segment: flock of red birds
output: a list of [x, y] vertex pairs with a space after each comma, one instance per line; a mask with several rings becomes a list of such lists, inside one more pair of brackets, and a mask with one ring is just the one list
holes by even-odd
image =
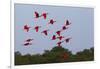
[[[70, 20], [66, 20], [64, 25], [63, 25], [61, 29], [55, 32], [55, 35], [52, 36], [51, 40], [57, 40], [58, 39], [60, 41], [55, 44], [59, 47], [61, 47], [61, 44], [64, 42], [69, 43], [69, 42], [71, 38], [72, 37], [67, 38], [61, 35], [61, 34], [63, 31], [68, 29], [70, 24], [72, 24], [68, 21]], [[37, 18], [44, 17], [42, 18], [46, 20], [48, 15], [48, 13], [42, 13], [41, 15], [37, 12], [35, 11], [34, 13], [35, 17], [33, 18], [39, 19]], [[27, 46], [32, 45], [32, 41], [35, 39], [28, 39], [26, 40], [25, 41], [24, 46]], [[27, 25], [24, 25], [24, 30], [25, 32], [29, 32], [31, 27]], [[48, 36], [48, 32], [51, 30], [48, 29], [46, 29], [41, 32], [41, 33], [45, 35], [46, 36]], [[52, 19], [50, 19], [48, 23], [49, 24], [54, 25], [52, 24], [56, 23], [56, 20]], [[41, 26], [40, 26], [35, 26], [34, 29], [37, 33], [41, 27], [42, 28]], [[64, 39], [64, 40], [63, 41], [63, 39]]]

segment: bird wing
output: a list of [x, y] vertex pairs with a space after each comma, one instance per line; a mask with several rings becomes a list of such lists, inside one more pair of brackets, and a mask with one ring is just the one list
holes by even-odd
[[39, 13], [37, 12], [35, 12], [36, 19], [38, 16], [39, 18]]

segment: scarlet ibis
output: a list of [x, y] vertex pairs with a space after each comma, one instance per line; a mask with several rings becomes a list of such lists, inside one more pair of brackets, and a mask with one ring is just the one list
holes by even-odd
[[58, 47], [61, 47], [61, 43], [64, 41], [60, 41], [57, 43]]
[[47, 37], [49, 29], [47, 30], [45, 30], [40, 33], [44, 33]]
[[42, 13], [41, 17], [42, 15], [44, 19], [46, 19], [48, 14], [49, 13]]
[[32, 43], [25, 43], [24, 46], [32, 45]]
[[28, 32], [30, 28], [27, 24], [26, 26], [25, 24], [24, 29], [27, 33]]
[[61, 32], [61, 30], [60, 30], [55, 33], [60, 36]]
[[55, 40], [56, 39], [56, 35], [53, 35], [52, 38], [52, 40]]
[[65, 38], [65, 42], [68, 43], [71, 38], [67, 38], [66, 40]]
[[69, 28], [65, 26], [64, 26], [63, 25], [62, 30], [65, 30]]
[[58, 36], [57, 38], [60, 40], [61, 40], [65, 37], [63, 36]]
[[52, 19], [50, 19], [49, 24], [55, 24], [53, 23], [57, 22]]
[[38, 12], [35, 11], [34, 14], [35, 12], [35, 18], [37, 18], [41, 17]]
[[65, 25], [67, 26], [71, 24], [67, 19]]
[[28, 39], [24, 42], [29, 42], [33, 40], [34, 39]]
[[37, 26], [34, 28], [36, 31], [37, 33], [40, 27], [41, 29], [41, 26]]

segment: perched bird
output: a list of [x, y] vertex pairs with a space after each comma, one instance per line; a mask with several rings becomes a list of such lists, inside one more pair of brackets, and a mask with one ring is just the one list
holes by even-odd
[[58, 47], [61, 47], [61, 43], [64, 41], [60, 41], [57, 43]]
[[25, 43], [24, 46], [32, 45], [32, 43]]
[[26, 42], [30, 42], [34, 39], [28, 39], [26, 40], [24, 41]]
[[71, 39], [73, 38], [68, 38], [64, 40], [66, 41], [64, 42], [68, 43], [70, 40]]
[[58, 36], [57, 38], [60, 40], [61, 40], [65, 37], [63, 36]]
[[41, 26], [37, 26], [34, 28], [36, 31], [37, 33], [40, 27], [41, 29]]
[[53, 23], [57, 22], [52, 19], [51, 18], [48, 24], [55, 24]]
[[44, 33], [47, 37], [48, 34], [48, 31], [50, 30], [45, 30], [40, 33]]
[[53, 35], [52, 38], [52, 40], [55, 40], [56, 39], [56, 35]]
[[42, 15], [44, 19], [46, 19], [48, 14], [49, 13], [42, 13], [41, 17]]
[[67, 19], [65, 25], [66, 26], [67, 26], [71, 24]]
[[27, 33], [31, 27], [30, 28], [27, 24], [26, 26], [25, 24], [24, 29]]
[[34, 14], [35, 12], [35, 18], [37, 18], [41, 17], [38, 12], [35, 11]]
[[60, 30], [55, 33], [60, 36], [61, 35], [61, 31]]

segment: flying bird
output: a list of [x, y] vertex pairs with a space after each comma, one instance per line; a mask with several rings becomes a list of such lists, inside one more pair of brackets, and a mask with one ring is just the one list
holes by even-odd
[[42, 13], [41, 17], [42, 15], [44, 19], [46, 19], [48, 14], [49, 13]]
[[28, 39], [26, 40], [24, 41], [26, 42], [30, 42], [34, 39]]
[[64, 26], [63, 25], [62, 30], [65, 30], [69, 28], [65, 26]]
[[25, 43], [24, 46], [32, 45], [32, 43]]
[[55, 40], [56, 39], [56, 35], [53, 35], [52, 38], [52, 40]]
[[64, 40], [66, 41], [64, 42], [68, 43], [70, 40], [71, 39], [73, 38], [68, 38]]
[[71, 24], [67, 19], [65, 25], [67, 26]]
[[30, 28], [27, 24], [26, 26], [25, 24], [24, 29], [27, 33], [31, 27]]
[[55, 24], [53, 23], [57, 22], [52, 19], [50, 19], [49, 24]]
[[35, 11], [34, 14], [35, 12], [35, 18], [37, 18], [41, 17], [38, 12]]
[[36, 31], [37, 33], [40, 27], [41, 29], [41, 26], [37, 26], [34, 28]]
[[47, 30], [45, 30], [40, 33], [44, 33], [47, 37], [49, 29]]
[[63, 41], [60, 41], [57, 43], [58, 47], [61, 47], [61, 43], [63, 43]]
[[61, 40], [65, 37], [63, 36], [58, 36], [57, 38], [60, 40]]
[[61, 31], [60, 30], [55, 33], [60, 36], [61, 35]]

